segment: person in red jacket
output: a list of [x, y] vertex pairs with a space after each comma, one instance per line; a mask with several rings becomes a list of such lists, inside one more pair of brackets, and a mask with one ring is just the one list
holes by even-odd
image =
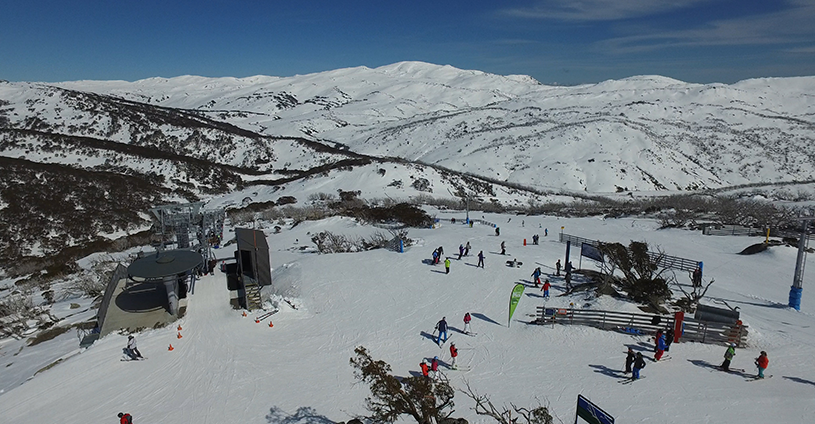
[[451, 342], [450, 350], [451, 358], [452, 356], [451, 367], [453, 369], [457, 369], [456, 366], [456, 360], [458, 355], [458, 351], [454, 343]]
[[420, 364], [421, 372], [422, 370], [422, 375], [427, 378], [429, 378], [429, 369], [426, 360], [423, 360]]
[[766, 352], [761, 350], [760, 356], [756, 358], [755, 363], [758, 368], [758, 374], [756, 378], [760, 379], [764, 379], [764, 372], [768, 366], [769, 360]]
[[120, 424], [132, 424], [132, 416], [128, 413], [123, 413], [121, 412], [117, 415], [120, 419]]
[[435, 356], [432, 361], [431, 364], [431, 371], [433, 372], [433, 376], [434, 380], [438, 380], [439, 378], [439, 374], [438, 367], [439, 365], [438, 360], [438, 356]]
[[470, 329], [470, 325], [471, 317], [469, 313], [470, 312], [466, 312], [463, 320], [464, 322], [464, 332], [465, 334], [469, 334], [471, 330]]
[[549, 298], [549, 290], [551, 287], [551, 285], [548, 279], [545, 279], [545, 281], [542, 287], [543, 295], [544, 298]]

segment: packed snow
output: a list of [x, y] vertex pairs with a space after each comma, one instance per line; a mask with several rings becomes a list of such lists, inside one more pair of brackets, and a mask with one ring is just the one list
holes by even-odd
[[[71, 333], [32, 347], [15, 340], [0, 341], [0, 422], [20, 424], [59, 421], [69, 423], [115, 422], [117, 412], [131, 412], [136, 423], [295, 423], [345, 421], [363, 413], [367, 387], [355, 382], [349, 360], [356, 346], [366, 346], [374, 358], [388, 362], [397, 376], [417, 375], [420, 361], [438, 355], [450, 383], [461, 390], [466, 382], [497, 404], [526, 406], [547, 405], [562, 422], [572, 422], [578, 393], [588, 398], [621, 422], [698, 423], [807, 423], [815, 414], [815, 369], [810, 365], [815, 349], [813, 278], [806, 274], [801, 312], [785, 306], [797, 255], [794, 247], [775, 247], [751, 257], [735, 254], [762, 238], [705, 236], [688, 230], [662, 229], [651, 219], [561, 218], [470, 213], [502, 228], [497, 238], [492, 227], [479, 222], [471, 228], [462, 224], [463, 212], [435, 212], [440, 220], [436, 228], [409, 230], [418, 243], [401, 253], [385, 250], [329, 255], [315, 253], [309, 235], [326, 230], [340, 234], [366, 236], [380, 230], [343, 217], [301, 223], [278, 234], [266, 230], [277, 289], [286, 291], [297, 309], [279, 301], [279, 312], [259, 324], [252, 319], [261, 314], [254, 310], [246, 317], [230, 306], [224, 273], [202, 277], [191, 294], [186, 316], [173, 325], [136, 334], [140, 351], [149, 359], [137, 362], [120, 361], [127, 335], [112, 333], [83, 351]], [[582, 294], [563, 296], [563, 279], [551, 276], [556, 259], [564, 259], [565, 246], [556, 240], [561, 228], [568, 234], [607, 241], [645, 241], [669, 254], [705, 262], [705, 280], [715, 278], [707, 302], [723, 301], [738, 307], [750, 331], [749, 346], [737, 351], [731, 367], [746, 369], [744, 374], [717, 371], [726, 346], [681, 342], [670, 347], [671, 361], [648, 364], [641, 374], [647, 378], [621, 386], [626, 347], [630, 346], [651, 357], [652, 339], [580, 326], [530, 324], [539, 305], [636, 311], [636, 305], [606, 297], [594, 299]], [[528, 287], [510, 324], [507, 320], [509, 295], [516, 282], [531, 285], [531, 272], [539, 265], [553, 284], [551, 299], [543, 300], [538, 288]], [[454, 416], [486, 424], [492, 419], [474, 414], [472, 400], [457, 392]], [[753, 361], [761, 349], [769, 353], [768, 379], [754, 382], [747, 377], [756, 371]], [[440, 349], [430, 335], [442, 316], [450, 323], [451, 340]], [[451, 272], [424, 262], [439, 245], [452, 260]], [[471, 370], [448, 371], [450, 341], [460, 349], [459, 364]], [[573, 265], [597, 270], [595, 263], [572, 252]], [[464, 313], [471, 313], [474, 336], [462, 335]], [[458, 246], [470, 241], [470, 255], [457, 261]], [[485, 269], [475, 268], [479, 250], [487, 256]], [[504, 266], [509, 258], [524, 262], [520, 269]], [[232, 249], [218, 249], [217, 257], [231, 257]], [[499, 255], [501, 240], [507, 243], [507, 256]], [[32, 375], [60, 357], [61, 363]], [[533, 234], [540, 234], [540, 245], [531, 245]], [[68, 310], [57, 304], [56, 314]], [[275, 224], [259, 222], [261, 229]]]

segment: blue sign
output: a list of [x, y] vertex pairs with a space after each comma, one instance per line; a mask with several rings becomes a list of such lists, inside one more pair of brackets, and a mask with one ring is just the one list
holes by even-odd
[[582, 395], [578, 395], [577, 408], [575, 423], [577, 423], [577, 417], [579, 417], [591, 424], [614, 424], [614, 418], [584, 397]]

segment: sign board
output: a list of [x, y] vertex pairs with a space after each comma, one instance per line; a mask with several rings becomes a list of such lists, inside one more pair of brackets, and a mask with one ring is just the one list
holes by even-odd
[[576, 416], [575, 419], [575, 424], [578, 424], [578, 417], [581, 418], [586, 422], [592, 424], [614, 424], [614, 418], [584, 397], [582, 395], [578, 395]]

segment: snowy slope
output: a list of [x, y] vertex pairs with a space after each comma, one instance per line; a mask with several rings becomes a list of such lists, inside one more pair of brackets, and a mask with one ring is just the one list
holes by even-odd
[[[808, 294], [814, 280], [807, 276], [801, 313], [785, 307], [796, 250], [782, 246], [752, 257], [734, 254], [759, 239], [705, 236], [682, 230], [656, 230], [657, 224], [648, 220], [575, 219], [490, 215], [483, 218], [501, 226], [502, 238], [495, 237], [491, 226], [450, 224], [448, 218], [462, 215], [443, 212], [441, 228], [409, 231], [420, 242], [403, 254], [381, 250], [352, 254], [319, 255], [298, 249], [310, 245], [309, 233], [326, 230], [349, 235], [367, 235], [377, 230], [342, 218], [302, 223], [280, 234], [268, 234], [277, 285], [297, 296], [299, 310], [286, 307], [272, 317], [273, 329], [229, 308], [223, 273], [200, 280], [190, 301], [187, 316], [181, 321], [183, 338], [177, 340], [175, 327], [145, 331], [138, 335], [140, 349], [149, 359], [142, 362], [119, 362], [125, 337], [113, 333], [77, 355], [0, 395], [0, 416], [5, 423], [40, 423], [58, 415], [65, 422], [112, 422], [119, 411], [131, 412], [138, 422], [216, 423], [231, 422], [259, 423], [278, 422], [302, 408], [312, 408], [315, 415], [341, 422], [363, 412], [364, 386], [355, 384], [348, 361], [357, 345], [365, 345], [375, 357], [389, 362], [398, 376], [417, 372], [420, 359], [437, 355], [446, 363], [450, 356], [425, 336], [443, 315], [452, 326], [452, 339], [462, 351], [459, 363], [472, 366], [471, 372], [446, 371], [454, 386], [462, 388], [466, 379], [479, 393], [487, 393], [499, 404], [533, 405], [540, 398], [565, 422], [571, 422], [577, 393], [588, 397], [622, 422], [705, 422], [782, 423], [807, 422], [815, 411], [812, 395], [815, 373], [809, 364], [815, 349], [815, 305]], [[751, 383], [737, 374], [723, 374], [704, 365], [720, 363], [725, 347], [692, 343], [673, 345], [671, 361], [647, 365], [644, 380], [626, 386], [618, 384], [626, 344], [649, 353], [648, 340], [584, 327], [527, 325], [537, 306], [545, 304], [534, 289], [528, 287], [511, 324], [507, 327], [507, 302], [513, 284], [529, 280], [533, 268], [541, 265], [546, 273], [565, 248], [553, 238], [561, 225], [567, 233], [610, 241], [645, 240], [670, 254], [705, 261], [706, 278], [717, 279], [709, 296], [738, 306], [751, 331], [750, 347], [738, 350], [732, 366], [753, 371], [752, 360], [761, 349], [769, 351], [771, 380]], [[546, 305], [633, 310], [634, 306], [606, 298], [560, 297], [562, 280], [554, 279], [553, 296]], [[453, 259], [451, 274], [421, 262], [440, 244], [449, 253], [468, 240], [475, 251], [460, 261]], [[491, 422], [471, 412], [472, 402], [457, 393], [455, 414], [476, 422]], [[475, 338], [458, 333], [466, 311], [472, 313]], [[538, 246], [523, 246], [522, 239], [543, 231], [539, 226], [551, 230]], [[11, 353], [3, 347], [0, 365], [7, 371], [19, 366]], [[474, 256], [482, 249], [486, 256], [486, 269], [476, 269]], [[502, 265], [510, 257], [525, 262], [520, 270]], [[497, 254], [501, 240], [507, 241], [509, 257]], [[47, 343], [21, 351], [57, 348]], [[230, 251], [218, 251], [219, 257], [231, 256]]]

